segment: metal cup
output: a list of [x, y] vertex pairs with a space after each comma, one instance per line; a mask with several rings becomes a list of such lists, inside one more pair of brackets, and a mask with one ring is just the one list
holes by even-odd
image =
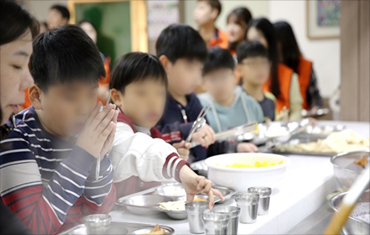
[[258, 207], [259, 195], [256, 193], [239, 193], [235, 196], [235, 200], [237, 204], [241, 209], [240, 218], [240, 222], [243, 223], [249, 224], [254, 223], [257, 221], [257, 215]]
[[231, 218], [230, 214], [224, 213], [219, 213], [212, 211], [208, 210], [204, 210], [203, 217], [205, 226], [206, 234], [209, 235], [227, 235], [228, 233], [228, 225], [230, 222], [230, 218]]
[[258, 211], [258, 215], [264, 215], [268, 214], [270, 201], [270, 197], [272, 192], [272, 189], [268, 187], [252, 187], [248, 189], [249, 194], [250, 193], [258, 193], [260, 198], [259, 200]]
[[230, 220], [227, 231], [228, 231], [228, 235], [233, 235], [238, 234], [238, 227], [240, 212], [241, 211], [240, 207], [230, 206], [221, 206], [217, 207], [214, 207], [213, 210], [214, 212], [219, 213], [225, 213], [230, 215]]
[[103, 234], [109, 229], [111, 222], [111, 216], [106, 214], [96, 214], [92, 215], [89, 215], [84, 217], [84, 219], [83, 219], [87, 230], [87, 234]]
[[203, 213], [208, 207], [208, 202], [190, 202], [185, 205], [188, 217], [189, 225], [190, 232], [196, 234], [204, 233], [205, 229], [204, 228]]

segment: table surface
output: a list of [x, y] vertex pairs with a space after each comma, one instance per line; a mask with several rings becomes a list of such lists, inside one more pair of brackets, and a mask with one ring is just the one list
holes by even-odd
[[[262, 216], [258, 216], [256, 224], [239, 224], [238, 234], [281, 234], [286, 233], [293, 228], [311, 214], [320, 208], [327, 200], [327, 196], [339, 187], [334, 178], [332, 165], [330, 162], [330, 157], [317, 156], [310, 156], [288, 155], [291, 161], [290, 165], [283, 180], [278, 187], [274, 189], [271, 198], [269, 214]], [[173, 220], [167, 217], [164, 213], [156, 215], [136, 215], [129, 212], [125, 208], [121, 208], [111, 212], [112, 220], [116, 222], [129, 222], [157, 224], [161, 224], [173, 227], [176, 231], [175, 234], [190, 234], [187, 220]], [[370, 137], [370, 124], [365, 122], [340, 122], [322, 121], [317, 124], [330, 125], [342, 124], [364, 137]], [[215, 206], [231, 205], [235, 205], [235, 201], [231, 199], [222, 204]]]

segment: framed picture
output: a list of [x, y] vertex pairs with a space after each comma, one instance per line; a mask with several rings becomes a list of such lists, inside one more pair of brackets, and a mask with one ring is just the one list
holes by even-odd
[[340, 0], [306, 0], [307, 6], [307, 37], [312, 40], [319, 39], [334, 39], [339, 38], [340, 34]]

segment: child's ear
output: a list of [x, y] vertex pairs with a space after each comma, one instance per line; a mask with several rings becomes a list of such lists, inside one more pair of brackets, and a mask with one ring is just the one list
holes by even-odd
[[159, 59], [163, 66], [167, 74], [169, 73], [169, 70], [171, 66], [172, 65], [170, 60], [169, 60], [167, 56], [163, 55], [162, 54], [159, 58]]
[[111, 89], [111, 98], [113, 102], [113, 103], [117, 105], [117, 107], [121, 107], [121, 105], [123, 105], [122, 97], [122, 93], [119, 91], [115, 89]]
[[36, 85], [33, 85], [29, 90], [29, 98], [33, 107], [37, 110], [41, 110], [42, 109], [41, 100], [42, 92], [41, 88]]

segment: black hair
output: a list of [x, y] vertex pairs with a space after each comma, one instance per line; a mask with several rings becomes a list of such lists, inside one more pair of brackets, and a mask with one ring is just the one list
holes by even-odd
[[220, 48], [221, 47], [213, 47], [215, 48], [211, 48], [208, 52], [207, 60], [205, 62], [203, 70], [203, 76], [204, 76], [210, 72], [219, 69], [227, 69], [234, 70], [235, 68], [235, 61], [229, 50]]
[[200, 60], [198, 61], [204, 62], [207, 57], [207, 49], [206, 45], [204, 41], [198, 32], [191, 27], [186, 25], [180, 24], [173, 24], [164, 29], [161, 33], [156, 43], [156, 49], [158, 58], [164, 54], [173, 64], [179, 59]]
[[222, 10], [222, 5], [220, 1], [218, 0], [198, 0], [198, 2], [202, 2], [200, 1], [206, 2], [210, 5], [212, 9], [216, 9], [218, 12], [218, 17], [221, 14]]
[[260, 42], [256, 41], [248, 42], [244, 41], [239, 44], [236, 51], [238, 63], [241, 64], [244, 59], [254, 57], [264, 57], [268, 59], [269, 59], [269, 55], [267, 50]]
[[93, 22], [85, 19], [84, 19], [80, 21], [79, 21], [77, 25], [81, 27], [82, 24], [87, 23], [91, 25], [97, 33], [97, 29], [96, 26], [92, 23]]
[[70, 17], [70, 13], [68, 9], [66, 9], [68, 8], [62, 5], [56, 4], [57, 5], [53, 5], [50, 9], [51, 10], [57, 10], [61, 14], [63, 18], [68, 20], [69, 22]]
[[17, 39], [21, 36], [28, 30], [31, 30], [32, 38], [36, 37], [39, 33], [39, 25], [37, 20], [33, 17], [24, 9], [20, 6], [13, 0], [1, 0], [0, 3], [0, 45], [6, 44], [13, 41]]
[[275, 23], [274, 26], [278, 42], [280, 44], [281, 48], [281, 55], [283, 60], [282, 62], [286, 65], [292, 69], [297, 73], [298, 73], [298, 69], [301, 53], [295, 36], [292, 28], [290, 24], [284, 21], [280, 21]]
[[[228, 15], [227, 19], [227, 23], [230, 21], [231, 17], [235, 18], [235, 23], [239, 25], [245, 29], [243, 30], [246, 30], [249, 22], [253, 19], [251, 12], [245, 7], [240, 7], [235, 9]], [[235, 50], [239, 42], [229, 43], [229, 49], [231, 50]]]
[[109, 84], [110, 89], [115, 89], [120, 91], [124, 94], [125, 87], [134, 82], [138, 82], [143, 81], [149, 79], [153, 79], [161, 81], [167, 89], [168, 82], [166, 73], [161, 63], [158, 58], [152, 55], [145, 53], [137, 52], [133, 52], [125, 55], [120, 58], [116, 63], [112, 71]]
[[97, 82], [105, 76], [105, 72], [104, 65], [97, 47], [91, 39], [80, 27], [72, 25], [65, 25], [50, 31], [46, 32], [38, 37], [33, 44], [33, 53], [30, 59], [29, 68], [35, 82], [42, 90], [46, 92], [48, 87], [55, 84], [76, 81], [93, 82]]
[[246, 38], [248, 41], [247, 36], [249, 29], [253, 27], [260, 31], [264, 36], [265, 37], [268, 44], [269, 60], [270, 58], [271, 66], [271, 78], [270, 89], [272, 93], [273, 93], [275, 97], [279, 97], [281, 93], [279, 85], [278, 74], [278, 65], [279, 61], [278, 60], [277, 43], [276, 39], [275, 30], [272, 24], [268, 19], [264, 18], [259, 18], [251, 21], [248, 26], [246, 33]]

